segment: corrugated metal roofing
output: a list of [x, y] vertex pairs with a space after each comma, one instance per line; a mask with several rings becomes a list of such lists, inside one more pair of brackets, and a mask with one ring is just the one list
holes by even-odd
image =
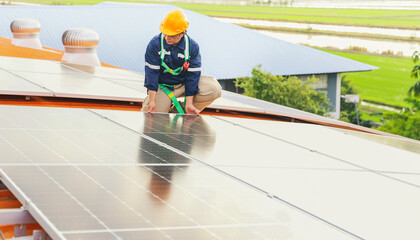
[[[105, 3], [91, 6], [4, 6], [0, 8], [0, 36], [13, 38], [8, 25], [16, 18], [33, 18], [41, 22], [41, 32], [40, 37], [42, 45], [58, 49], [64, 49], [61, 40], [62, 34], [68, 29], [74, 27], [82, 27], [94, 29], [100, 35], [100, 42], [98, 48], [98, 55], [101, 61], [133, 71], [144, 72], [144, 53], [149, 40], [155, 35], [159, 33], [158, 27], [165, 14], [176, 7], [170, 5], [140, 4], [124, 4]], [[203, 68], [203, 74], [210, 75], [220, 79], [229, 79], [244, 76], [249, 76], [253, 67], [262, 64], [262, 69], [276, 75], [294, 75], [362, 71], [377, 69], [372, 66], [307, 47], [294, 44], [272, 38], [242, 27], [221, 22], [200, 14], [185, 10], [190, 21], [189, 35], [199, 43], [202, 56]]]

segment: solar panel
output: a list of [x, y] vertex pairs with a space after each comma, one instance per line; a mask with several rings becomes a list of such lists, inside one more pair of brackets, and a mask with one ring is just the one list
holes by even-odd
[[81, 73], [80, 71], [76, 71], [57, 62], [42, 60], [35, 59], [21, 58], [10, 57], [0, 56], [0, 67], [7, 71], [16, 71], [35, 72], [39, 73], [62, 74], [74, 74]]
[[[0, 56], [0, 93], [14, 95], [59, 97], [82, 98], [112, 100], [132, 101], [139, 102], [147, 96], [147, 90], [144, 86], [144, 75], [126, 70], [106, 67], [93, 68], [88, 66], [41, 60], [6, 57]], [[219, 98], [213, 103], [216, 105], [240, 107], [255, 108], [250, 105], [224, 98]]]
[[[163, 127], [171, 123], [171, 119], [166, 116], [157, 115], [153, 119], [153, 125], [146, 124], [150, 116], [139, 113], [127, 113], [120, 111], [94, 110], [95, 112], [131, 129], [163, 142], [219, 170], [273, 195], [274, 198], [299, 208], [353, 233], [358, 237], [369, 239], [395, 239], [404, 231], [405, 237], [420, 236], [418, 216], [420, 212], [418, 205], [420, 194], [418, 182], [420, 155], [355, 137], [326, 127], [310, 125], [234, 118], [206, 117], [204, 123], [198, 122], [190, 124], [193, 141], [184, 140], [178, 135], [186, 121], [176, 121], [177, 127], [168, 131]], [[374, 221], [376, 226], [369, 225]], [[385, 211], [388, 217], [383, 217]]]
[[256, 120], [250, 121], [245, 119], [219, 118], [226, 121], [240, 125], [248, 129], [251, 129], [272, 137], [280, 141], [286, 142], [297, 145], [302, 148], [318, 152], [326, 156], [329, 156], [335, 159], [361, 168], [366, 170], [383, 171], [391, 171], [411, 173], [420, 173], [420, 155], [416, 153], [411, 152], [392, 147], [347, 134], [324, 126], [315, 126], [311, 124], [294, 124], [269, 121], [264, 121]]
[[25, 91], [25, 95], [30, 96], [34, 95], [37, 96], [53, 96], [52, 92], [41, 87], [33, 83], [27, 81], [22, 78], [11, 73], [0, 69], [0, 85], [1, 93], [4, 94], [17, 95]]
[[418, 186], [420, 186], [420, 174], [416, 173], [400, 173], [384, 172], [384, 174], [395, 178], [400, 179], [407, 182], [414, 184]]
[[344, 234], [296, 211], [280, 204], [253, 190], [206, 167], [192, 165], [187, 167], [169, 166], [124, 166], [74, 166], [3, 166], [2, 178], [10, 178], [16, 188], [25, 193], [24, 202], [36, 206], [40, 211], [31, 213], [35, 218], [50, 222], [49, 227], [57, 229], [50, 235], [58, 239], [67, 236], [91, 233], [112, 233], [115, 239], [118, 235], [138, 236], [157, 234], [163, 232], [172, 237], [171, 230], [175, 239], [188, 232], [196, 233], [200, 236], [211, 235], [220, 239], [213, 231], [215, 228], [219, 232], [229, 232], [231, 227], [255, 235], [255, 239], [264, 239], [264, 231], [258, 232], [251, 227], [281, 228], [283, 234], [290, 236], [306, 234], [302, 223], [309, 224], [315, 228], [314, 232], [349, 238]]
[[126, 88], [102, 79], [84, 75], [69, 75], [57, 74], [37, 73], [13, 71], [11, 72], [21, 77], [44, 87], [54, 92], [54, 95], [58, 97], [86, 98], [97, 99], [115, 100], [136, 101], [140, 101], [140, 93], [131, 89]]
[[165, 127], [167, 134], [185, 141], [189, 138], [203, 139], [215, 136], [214, 129], [209, 132], [206, 121], [211, 117], [198, 117], [205, 120], [190, 125], [179, 123], [161, 125], [168, 114], [158, 114], [154, 120], [160, 124], [158, 128], [148, 126], [148, 119], [139, 120], [145, 124], [141, 129], [150, 130], [150, 134], [140, 133], [89, 110], [33, 107], [0, 106], [0, 135], [0, 151], [5, 150], [14, 153], [0, 158], [1, 179], [49, 234], [55, 239], [189, 239], [239, 239], [248, 236], [257, 239], [292, 237], [305, 239], [316, 236], [327, 239], [354, 239], [353, 235], [289, 205], [268, 197], [266, 192], [261, 191], [186, 154], [175, 149], [163, 141], [161, 133], [166, 132], [159, 127]]
[[[0, 79], [0, 91], [3, 93], [15, 93], [19, 95], [27, 95], [48, 96], [97, 99], [110, 100], [135, 101], [139, 101], [147, 95], [144, 87], [142, 87], [144, 79], [142, 75], [119, 69], [114, 69], [102, 67], [95, 68], [42, 60], [13, 58], [11, 57], [0, 57], [0, 67], [5, 70], [0, 73], [8, 75]], [[22, 82], [30, 87], [23, 88], [16, 84]], [[16, 79], [20, 80], [12, 85], [8, 83]], [[37, 89], [41, 89], [39, 94], [34, 93]]]
[[[56, 108], [52, 113], [47, 109], [34, 107], [28, 108], [19, 108], [7, 106], [0, 107], [0, 123], [2, 123], [0, 130], [0, 140], [4, 143], [2, 151], [5, 151], [17, 157], [11, 159], [15, 162], [28, 163], [28, 159], [19, 153], [19, 149], [14, 148], [13, 146], [19, 146], [31, 152], [31, 162], [36, 163], [61, 163], [65, 162], [76, 163], [128, 163], [132, 164], [141, 163], [164, 163], [169, 156], [177, 156], [177, 154], [168, 151], [167, 149], [139, 136], [133, 132], [121, 130], [119, 126], [105, 120], [100, 121], [97, 116], [84, 110], [75, 109], [70, 112], [65, 109]], [[183, 158], [179, 155], [178, 159]], [[143, 145], [142, 149], [138, 148]]]
[[420, 200], [420, 188], [385, 176], [366, 171], [357, 171], [322, 169], [276, 169], [265, 167], [251, 169], [244, 167], [225, 167], [221, 166], [220, 169], [270, 192], [278, 199], [287, 201], [292, 203], [345, 229], [364, 239], [395, 239], [399, 238], [410, 239], [420, 238], [419, 221], [420, 208], [418, 204]]
[[[115, 121], [136, 131], [157, 140], [200, 160], [212, 165], [259, 167], [264, 166], [291, 168], [301, 167], [314, 168], [355, 169], [355, 167], [318, 154], [306, 149], [273, 138], [241, 127], [235, 124], [213, 117], [207, 118], [204, 117], [196, 118], [188, 116], [175, 119], [175, 117], [165, 114], [155, 114], [152, 116], [142, 113], [125, 113], [121, 111], [91, 110], [97, 113]], [[167, 125], [174, 125], [174, 127], [168, 129]]]

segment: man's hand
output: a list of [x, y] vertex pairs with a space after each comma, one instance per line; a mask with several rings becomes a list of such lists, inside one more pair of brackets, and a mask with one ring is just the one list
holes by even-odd
[[194, 96], [187, 96], [186, 99], [186, 103], [185, 110], [186, 114], [194, 114], [199, 115], [200, 111], [194, 107], [193, 102], [193, 100]]
[[147, 112], [156, 112], [156, 91], [149, 90], [149, 103], [148, 107]]
[[200, 111], [193, 106], [195, 105], [190, 104], [192, 105], [186, 105], [186, 106], [185, 110], [186, 114], [194, 114], [199, 115]]
[[149, 112], [156, 112], [156, 102], [152, 102], [150, 101], [147, 111], [147, 112], [151, 113]]

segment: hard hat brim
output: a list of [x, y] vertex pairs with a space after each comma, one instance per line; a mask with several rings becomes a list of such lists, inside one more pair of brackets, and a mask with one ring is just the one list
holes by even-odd
[[173, 36], [183, 32], [184, 31], [177, 32], [170, 30], [164, 27], [164, 23], [162, 20], [162, 23], [161, 23], [159, 28], [162, 33], [169, 36]]

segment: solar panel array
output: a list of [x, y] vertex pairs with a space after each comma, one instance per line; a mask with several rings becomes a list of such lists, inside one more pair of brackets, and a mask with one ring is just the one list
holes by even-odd
[[[0, 106], [0, 173], [1, 179], [18, 198], [53, 239], [394, 239], [398, 235], [408, 239], [419, 238], [420, 188], [414, 180], [420, 173], [418, 166], [420, 155], [367, 141], [326, 128], [308, 125], [205, 116], [200, 117], [163, 114], [146, 114], [138, 112], [10, 106]], [[363, 154], [338, 143], [329, 147], [332, 140], [364, 146]], [[320, 135], [329, 136], [320, 141], [312, 141]], [[370, 156], [382, 156], [381, 161]], [[395, 162], [395, 156], [399, 156], [400, 161]]]
[[[221, 126], [227, 123], [210, 117], [173, 116], [166, 114], [151, 114], [133, 113], [142, 126], [137, 132], [90, 110], [8, 106], [0, 106], [0, 150], [3, 154], [0, 159], [1, 179], [12, 191], [53, 239], [268, 239], [281, 239], [293, 237], [307, 238], [311, 236], [319, 236], [335, 239], [353, 239], [352, 235], [327, 224], [321, 220], [271, 198], [265, 193], [189, 155], [197, 148], [210, 152], [218, 138], [214, 128], [208, 125], [207, 120], [220, 121]], [[134, 112], [120, 112], [125, 115]]]

